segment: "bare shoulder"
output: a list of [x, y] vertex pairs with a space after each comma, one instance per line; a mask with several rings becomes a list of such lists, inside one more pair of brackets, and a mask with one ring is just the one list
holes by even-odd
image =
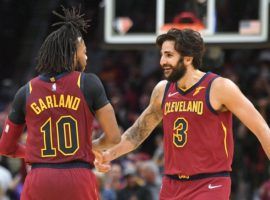
[[167, 80], [163, 80], [159, 82], [158, 83], [155, 87], [154, 90], [156, 90], [160, 92], [164, 92], [166, 85], [168, 82]]
[[227, 93], [225, 94], [231, 93], [235, 93], [233, 92], [239, 91], [239, 89], [238, 87], [234, 82], [227, 78], [221, 77], [219, 77], [215, 79], [212, 84], [211, 89], [212, 91], [210, 92], [213, 92], [217, 94], [222, 94]]
[[242, 94], [239, 88], [234, 82], [227, 78], [221, 77], [217, 77], [213, 82], [211, 86], [210, 97], [210, 101], [213, 105], [214, 108], [219, 109], [224, 106], [226, 107], [226, 104], [228, 104], [228, 102], [233, 102], [235, 98], [237, 98]]

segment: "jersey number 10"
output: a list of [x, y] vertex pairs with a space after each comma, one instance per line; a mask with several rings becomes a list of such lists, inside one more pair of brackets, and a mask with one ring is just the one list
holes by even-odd
[[[56, 122], [54, 127], [56, 130], [52, 131], [53, 126], [52, 125], [52, 121], [50, 117], [41, 127], [40, 130], [43, 134], [44, 148], [41, 149], [41, 157], [52, 157], [56, 156], [56, 149], [53, 145], [53, 139], [56, 138], [57, 140], [57, 147], [60, 152], [64, 155], [67, 156], [75, 154], [79, 147], [78, 131], [77, 120], [75, 119], [71, 116], [61, 116]], [[52, 134], [55, 133], [55, 131], [57, 136], [56, 137]], [[69, 137], [69, 142], [68, 140]]]

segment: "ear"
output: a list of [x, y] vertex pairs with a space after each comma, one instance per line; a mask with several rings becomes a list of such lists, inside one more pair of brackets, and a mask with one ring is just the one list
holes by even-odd
[[188, 56], [184, 56], [184, 64], [187, 65], [192, 65], [193, 57]]

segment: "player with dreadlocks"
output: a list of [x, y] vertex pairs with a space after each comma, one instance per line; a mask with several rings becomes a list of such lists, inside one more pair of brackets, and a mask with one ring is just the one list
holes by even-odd
[[[80, 46], [84, 47], [84, 44], [80, 30], [86, 32], [86, 28], [90, 26], [86, 23], [90, 20], [84, 20], [82, 17], [85, 15], [80, 15], [78, 10], [77, 12], [75, 8], [71, 8], [73, 10], [68, 10], [62, 7], [65, 14], [65, 16], [63, 16], [58, 13], [54, 11], [52, 12], [63, 20], [63, 21], [56, 23], [51, 26], [62, 25], [59, 29], [51, 33], [46, 39], [41, 47], [39, 52], [38, 59], [37, 70], [41, 73], [51, 73], [55, 74], [60, 73], [64, 71], [74, 71], [74, 68], [78, 67], [83, 71], [86, 64], [84, 63], [74, 63], [74, 56], [76, 56], [76, 51]], [[79, 64], [80, 66], [75, 65]]]
[[[23, 200], [57, 200], [61, 199], [88, 200], [97, 200], [98, 196], [94, 174], [90, 170], [95, 157], [91, 150], [105, 150], [120, 141], [120, 135], [113, 109], [107, 98], [102, 84], [98, 77], [90, 73], [84, 73], [87, 59], [86, 48], [81, 32], [86, 30], [88, 26], [87, 22], [80, 13], [80, 9], [66, 9], [62, 7], [64, 15], [52, 12], [63, 20], [55, 24], [60, 27], [47, 37], [39, 50], [37, 68], [39, 75], [19, 89], [14, 98], [11, 111], [6, 121], [0, 141], [0, 155], [23, 158], [31, 166], [31, 170], [26, 179], [21, 198]], [[92, 124], [95, 116], [98, 120], [104, 133], [101, 137], [93, 141], [91, 140], [92, 132]], [[26, 126], [27, 130], [27, 140], [25, 145], [19, 144], [19, 139]]]

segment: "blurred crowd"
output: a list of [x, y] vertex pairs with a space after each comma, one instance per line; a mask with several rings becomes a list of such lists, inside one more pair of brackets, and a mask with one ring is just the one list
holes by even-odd
[[[159, 67], [159, 52], [155, 49], [135, 51], [105, 51], [93, 42], [88, 44], [89, 63], [87, 71], [95, 73], [99, 76], [104, 84], [107, 94], [116, 112], [118, 123], [123, 132], [133, 123], [148, 104], [152, 89], [163, 76]], [[163, 156], [162, 129], [161, 124], [142, 145], [139, 149], [113, 162], [112, 170], [106, 174], [96, 173], [102, 198], [105, 200], [144, 200], [158, 199], [163, 169]], [[218, 48], [209, 47], [204, 58], [204, 71], [210, 70], [230, 79], [233, 80], [255, 105], [259, 111], [269, 123], [270, 116], [270, 50], [222, 50]], [[241, 123], [235, 119], [234, 124], [235, 153], [233, 165], [232, 180], [232, 200], [249, 200], [270, 199], [270, 181], [268, 181], [270, 171], [269, 162], [260, 145], [253, 134], [245, 127]], [[22, 187], [27, 168], [22, 160], [1, 157], [0, 166], [0, 194], [6, 194], [9, 199], [18, 199]], [[2, 127], [5, 119], [10, 108], [12, 95], [8, 98], [1, 98], [0, 128]], [[95, 121], [93, 137], [97, 137], [103, 132]], [[1, 86], [2, 93], [11, 89], [4, 90], [5, 87], [12, 87], [6, 83], [6, 85]], [[26, 132], [21, 142], [25, 141]], [[268, 196], [263, 199], [261, 196]]]
[[[117, 119], [122, 132], [129, 128], [148, 104], [152, 89], [163, 78], [159, 65], [159, 52], [155, 47], [138, 50], [111, 50], [102, 48], [98, 34], [91, 31], [86, 36], [89, 63], [86, 71], [97, 74], [103, 82], [108, 96], [116, 112]], [[110, 172], [103, 174], [97, 172], [93, 169], [97, 177], [102, 200], [157, 200], [160, 188], [163, 171], [163, 136], [161, 124], [153, 132], [147, 140], [135, 151], [114, 161]], [[253, 103], [269, 124], [270, 120], [270, 49], [237, 50], [223, 49], [211, 46], [207, 49], [202, 68], [205, 71], [211, 71], [217, 73], [234, 81]], [[234, 125], [235, 152], [233, 164], [232, 181], [232, 193], [231, 200], [270, 200], [270, 166], [267, 158], [255, 136], [235, 118]], [[6, 31], [1, 32], [1, 39], [5, 38], [11, 43], [1, 53], [0, 70], [8, 70], [0, 76], [0, 128], [1, 132], [16, 90], [34, 75], [34, 65], [28, 65], [32, 68], [25, 68], [18, 70], [21, 66], [20, 60], [13, 59], [14, 53], [23, 53], [14, 46], [23, 44], [20, 38], [15, 39], [23, 23], [16, 23], [16, 29], [11, 28], [11, 24], [0, 23], [1, 28]], [[9, 158], [0, 156], [0, 200], [18, 200], [22, 189], [25, 176], [29, 168], [22, 160]], [[3, 0], [0, 8], [2, 16], [12, 14], [8, 8], [2, 5], [6, 4], [18, 10], [30, 9], [31, 3], [19, 5], [22, 7], [13, 7], [15, 1]], [[94, 127], [93, 138], [99, 137], [102, 131], [96, 121]], [[92, 27], [99, 21], [95, 17], [95, 9], [88, 11], [87, 15], [93, 17]], [[27, 21], [31, 15], [30, 11], [21, 20]], [[22, 78], [20, 72], [28, 70], [28, 74]], [[25, 142], [27, 135], [27, 130], [21, 140]], [[22, 16], [15, 11], [13, 15]]]

